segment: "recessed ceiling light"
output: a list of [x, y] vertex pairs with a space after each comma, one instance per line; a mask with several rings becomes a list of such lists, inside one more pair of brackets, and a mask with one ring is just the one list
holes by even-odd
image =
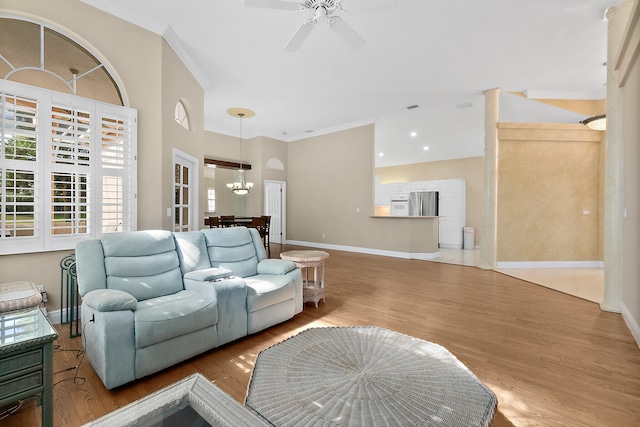
[[381, 151], [379, 154], [379, 157], [383, 157], [384, 155], [383, 151], [382, 153]]
[[411, 137], [415, 137], [417, 136], [417, 132], [414, 131], [410, 133]]
[[423, 149], [424, 151], [428, 151], [429, 149], [429, 147], [428, 146], [424, 146]]

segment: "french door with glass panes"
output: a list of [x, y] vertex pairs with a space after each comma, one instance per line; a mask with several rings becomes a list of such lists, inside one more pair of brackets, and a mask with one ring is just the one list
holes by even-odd
[[184, 153], [175, 152], [174, 155], [174, 184], [173, 229], [176, 232], [195, 230], [199, 228], [196, 225], [198, 220], [197, 215], [197, 195], [198, 191], [197, 178], [197, 167], [194, 159]]

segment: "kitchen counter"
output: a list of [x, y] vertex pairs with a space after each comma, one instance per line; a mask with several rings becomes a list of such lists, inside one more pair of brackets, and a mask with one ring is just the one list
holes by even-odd
[[[377, 221], [379, 219], [385, 220], [382, 228], [386, 229], [387, 233], [393, 234], [397, 238], [400, 236], [407, 236], [400, 238], [399, 243], [400, 247], [399, 252], [406, 253], [410, 258], [417, 259], [433, 259], [439, 257], [439, 220], [440, 216], [402, 216], [372, 215], [371, 218]], [[394, 220], [389, 223], [389, 219]]]

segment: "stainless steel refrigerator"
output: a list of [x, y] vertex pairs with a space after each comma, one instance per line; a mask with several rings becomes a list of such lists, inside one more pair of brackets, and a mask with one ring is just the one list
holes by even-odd
[[439, 206], [439, 192], [435, 191], [426, 191], [422, 192], [411, 192], [409, 195], [409, 216], [438, 216]]

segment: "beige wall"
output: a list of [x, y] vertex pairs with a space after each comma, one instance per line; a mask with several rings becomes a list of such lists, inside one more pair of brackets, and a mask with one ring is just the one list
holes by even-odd
[[[252, 170], [245, 172], [247, 181], [255, 183], [253, 189], [247, 196], [239, 196], [232, 194], [225, 185], [233, 179], [234, 171], [228, 169], [216, 168], [215, 173], [216, 177], [215, 182], [216, 193], [217, 215], [258, 216], [264, 214], [264, 180], [287, 181], [287, 143], [263, 136], [243, 141], [243, 162], [251, 164]], [[231, 136], [207, 131], [204, 134], [204, 157], [212, 159], [234, 162], [240, 162], [240, 137]], [[277, 158], [284, 164], [284, 171], [266, 169], [266, 162], [273, 157]], [[204, 210], [206, 205], [202, 205]]]
[[[497, 262], [534, 261], [600, 261], [600, 207], [601, 171], [600, 162], [602, 133], [590, 130], [582, 125], [500, 123], [499, 128], [497, 251]], [[584, 209], [591, 212], [587, 215], [583, 214]]]
[[380, 182], [384, 184], [396, 182], [403, 182], [444, 179], [464, 179], [466, 183], [466, 226], [476, 228], [475, 245], [481, 245], [481, 239], [479, 231], [482, 224], [483, 200], [482, 200], [484, 181], [484, 157], [471, 157], [441, 161], [380, 168], [375, 168], [375, 174], [380, 177]]
[[625, 50], [622, 51], [623, 65], [620, 70], [621, 74], [628, 73], [628, 77], [623, 87], [623, 143], [624, 149], [623, 200], [623, 205], [628, 211], [628, 219], [623, 221], [623, 264], [622, 311], [626, 321], [633, 333], [637, 343], [640, 347], [640, 263], [637, 258], [640, 253], [640, 121], [640, 56], [632, 54], [640, 49], [640, 1], [636, 0], [634, 6], [631, 19], [635, 19], [635, 25], [631, 26], [626, 35], [630, 41]]
[[[203, 89], [191, 74], [182, 61], [165, 41], [161, 39], [162, 51], [162, 83], [161, 87], [162, 101], [161, 107], [162, 150], [156, 150], [161, 152], [162, 158], [158, 163], [152, 163], [158, 161], [154, 156], [153, 162], [148, 162], [146, 158], [139, 154], [139, 164], [144, 175], [158, 169], [161, 174], [162, 186], [161, 225], [156, 225], [154, 220], [154, 228], [160, 228], [169, 230], [173, 228], [172, 218], [166, 216], [166, 209], [173, 207], [174, 195], [174, 183], [173, 168], [174, 148], [196, 159], [197, 167], [196, 177], [201, 186], [192, 196], [197, 199], [199, 207], [196, 211], [198, 224], [195, 229], [199, 229], [203, 221], [203, 214], [206, 204], [204, 189], [204, 173], [203, 169], [204, 149], [204, 98]], [[182, 101], [187, 111], [190, 125], [190, 131], [175, 122], [175, 106], [178, 101]], [[144, 192], [152, 184], [148, 183], [143, 186], [139, 184], [139, 193]], [[152, 144], [151, 148], [156, 148], [158, 144]], [[140, 215], [142, 209], [140, 204], [138, 210]]]
[[[432, 244], [434, 237], [432, 220], [373, 218], [374, 171], [374, 125], [360, 127], [288, 143], [287, 219], [287, 240], [364, 249], [382, 254], [407, 253], [430, 253], [437, 249]], [[419, 234], [433, 237], [417, 243], [412, 237]]]
[[[310, 138], [289, 143], [288, 153], [290, 178], [287, 184], [287, 239], [292, 240], [367, 247], [367, 220], [373, 209], [373, 171], [374, 129], [373, 124], [348, 130]], [[355, 212], [359, 207], [360, 213]]]
[[[184, 97], [190, 106], [191, 120], [195, 121], [195, 129], [202, 129], [203, 95], [193, 78], [161, 37], [104, 13], [77, 0], [36, 1], [32, 0], [3, 0], [0, 6], [0, 13], [21, 16], [50, 25], [81, 43], [110, 66], [110, 70], [121, 84], [126, 106], [138, 109], [138, 229], [171, 228], [171, 223], [166, 216], [166, 207], [171, 206], [173, 191], [171, 170], [172, 148], [177, 147], [197, 158], [202, 159], [202, 132], [185, 133], [172, 119], [176, 100]], [[60, 308], [60, 261], [72, 250], [20, 255], [0, 256], [0, 282], [27, 280], [44, 285], [49, 294], [48, 310], [55, 310]]]

